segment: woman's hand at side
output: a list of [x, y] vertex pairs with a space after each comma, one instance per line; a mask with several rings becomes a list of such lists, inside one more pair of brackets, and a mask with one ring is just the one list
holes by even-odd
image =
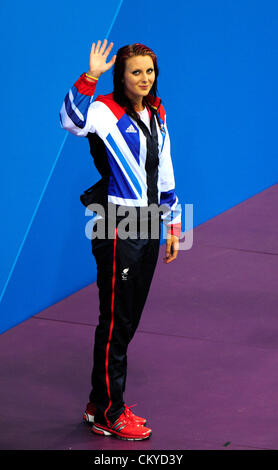
[[91, 49], [89, 61], [89, 70], [87, 73], [93, 77], [97, 78], [112, 67], [116, 60], [116, 56], [115, 54], [107, 64], [106, 62], [107, 56], [108, 56], [114, 44], [112, 41], [106, 49], [107, 43], [107, 39], [104, 39], [102, 46], [100, 42], [102, 41], [98, 40], [97, 44], [93, 43]]
[[176, 236], [169, 233], [168, 235], [167, 233], [166, 244], [166, 250], [164, 260], [165, 263], [169, 263], [176, 259], [178, 254], [179, 246], [179, 238]]

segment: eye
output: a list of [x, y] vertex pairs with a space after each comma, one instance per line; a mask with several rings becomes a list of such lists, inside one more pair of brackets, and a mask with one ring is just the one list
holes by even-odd
[[[134, 75], [138, 75], [139, 72], [140, 74], [140, 70], [136, 70], [132, 72]], [[147, 72], [152, 73], [154, 69], [153, 68], [149, 68], [147, 71]]]

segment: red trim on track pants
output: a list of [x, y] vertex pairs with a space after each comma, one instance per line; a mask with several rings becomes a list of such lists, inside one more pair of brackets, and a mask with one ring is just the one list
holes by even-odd
[[135, 239], [130, 238], [124, 239], [120, 238], [116, 228], [115, 239], [92, 239], [92, 252], [97, 262], [97, 283], [99, 290], [99, 322], [95, 330], [94, 357], [91, 379], [92, 390], [88, 399], [97, 405], [97, 412], [95, 418], [96, 422], [107, 424], [115, 421], [124, 411], [124, 402], [123, 395], [126, 383], [127, 365], [127, 348], [137, 329], [148, 294], [158, 258], [160, 239], [149, 238], [145, 239], [139, 238], [139, 233]]

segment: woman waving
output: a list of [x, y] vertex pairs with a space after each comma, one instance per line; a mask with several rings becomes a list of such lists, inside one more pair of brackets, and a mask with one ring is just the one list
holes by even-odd
[[[149, 438], [153, 432], [146, 424], [146, 418], [137, 417], [125, 403], [123, 396], [125, 389], [127, 369], [127, 352], [128, 346], [137, 329], [150, 287], [157, 261], [160, 243], [160, 219], [167, 228], [165, 263], [173, 261], [178, 255], [181, 220], [170, 151], [170, 140], [166, 122], [166, 113], [161, 100], [157, 95], [158, 66], [156, 54], [147, 46], [137, 43], [123, 47], [107, 62], [113, 43], [107, 46], [107, 39], [92, 44], [88, 71], [82, 74], [66, 95], [60, 113], [61, 127], [78, 136], [87, 137], [95, 164], [102, 177], [101, 184], [92, 193], [92, 201], [101, 203], [103, 208], [95, 225], [92, 235], [92, 251], [97, 263], [97, 283], [99, 290], [100, 309], [99, 322], [95, 330], [94, 357], [92, 375], [92, 389], [83, 419], [93, 424], [92, 430], [99, 435], [112, 435], [122, 439], [139, 440]], [[94, 96], [102, 74], [113, 66], [113, 93]], [[105, 229], [105, 236], [98, 236], [97, 223], [103, 220]], [[163, 212], [151, 210], [162, 206], [167, 207]], [[159, 228], [155, 236], [152, 229], [155, 222]], [[125, 218], [125, 210], [129, 213], [127, 225]]]

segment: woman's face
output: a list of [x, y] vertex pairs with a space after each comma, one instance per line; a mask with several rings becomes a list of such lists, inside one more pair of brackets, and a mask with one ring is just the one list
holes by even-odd
[[153, 62], [152, 58], [148, 55], [143, 56], [134, 56], [127, 59], [125, 63], [125, 70], [123, 79], [125, 88], [125, 92], [128, 97], [132, 100], [136, 102], [145, 96], [147, 96], [154, 82], [155, 78], [155, 74]]

